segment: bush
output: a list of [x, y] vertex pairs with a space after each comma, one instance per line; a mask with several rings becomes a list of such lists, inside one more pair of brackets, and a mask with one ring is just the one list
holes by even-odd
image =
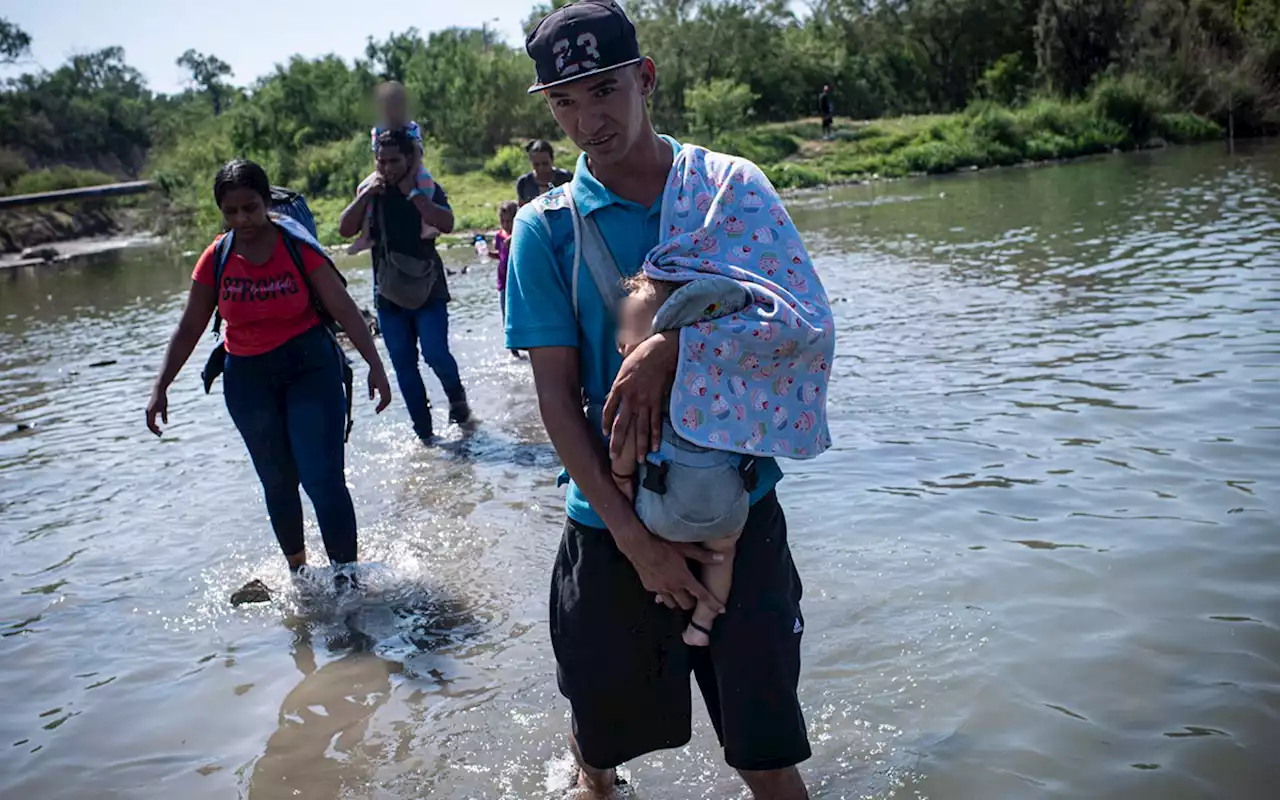
[[1223, 134], [1222, 128], [1213, 121], [1192, 113], [1182, 112], [1161, 114], [1157, 120], [1157, 130], [1162, 137], [1174, 144], [1182, 144], [1209, 141], [1220, 138]]
[[1117, 123], [1125, 129], [1132, 144], [1141, 145], [1157, 133], [1159, 117], [1169, 107], [1169, 102], [1163, 91], [1152, 82], [1140, 76], [1130, 74], [1119, 78], [1108, 77], [1097, 82], [1090, 95], [1090, 103], [1098, 117]]
[[0, 148], [0, 191], [6, 190], [11, 184], [28, 171], [27, 161], [18, 153], [6, 148]]
[[1022, 101], [1026, 92], [1032, 81], [1032, 70], [1028, 66], [1020, 53], [1015, 52], [1002, 56], [984, 72], [977, 84], [978, 91], [983, 97], [1004, 105], [1013, 105]]
[[40, 193], [119, 182], [116, 177], [94, 170], [84, 170], [63, 166], [59, 166], [48, 169], [41, 169], [25, 173], [12, 182], [8, 193], [15, 195]]
[[1094, 127], [1085, 130], [1074, 139], [1074, 151], [1068, 155], [1086, 155], [1103, 153], [1122, 148], [1133, 143], [1132, 134], [1119, 123], [1109, 120], [1099, 120]]
[[793, 137], [776, 131], [764, 130], [746, 132], [726, 133], [718, 137], [715, 142], [715, 148], [720, 151], [746, 158], [758, 164], [779, 162], [799, 151], [799, 145]]
[[875, 154], [887, 154], [899, 150], [913, 141], [913, 135], [903, 133], [895, 134], [880, 130], [875, 125], [871, 125], [866, 128], [871, 133], [857, 142], [857, 147], [860, 152]]
[[748, 86], [728, 78], [716, 78], [686, 91], [684, 100], [687, 120], [692, 129], [706, 133], [709, 140], [714, 141], [720, 133], [741, 129], [752, 114], [752, 105], [759, 98]]
[[499, 148], [494, 155], [484, 163], [483, 170], [487, 175], [496, 180], [505, 181], [512, 181], [529, 171], [528, 157], [523, 148], [513, 145], [506, 145]]
[[1008, 110], [990, 103], [978, 103], [967, 109], [966, 116], [970, 128], [975, 138], [998, 143], [1007, 148], [1020, 148], [1025, 139], [1016, 116]]
[[952, 172], [962, 167], [983, 162], [971, 149], [956, 141], [926, 141], [913, 144], [905, 148], [894, 157], [907, 172], [917, 173], [938, 174]]
[[794, 122], [778, 125], [777, 129], [781, 132], [788, 135], [796, 137], [802, 140], [816, 140], [822, 138], [823, 132], [820, 123], [806, 120], [802, 120]]
[[1035, 161], [1053, 160], [1070, 156], [1075, 152], [1074, 140], [1048, 130], [1031, 135], [1024, 144], [1023, 149], [1024, 156], [1028, 159]]
[[347, 139], [307, 148], [299, 154], [294, 164], [295, 177], [291, 187], [310, 196], [331, 194], [351, 196], [358, 184], [373, 168], [373, 158], [368, 135], [357, 134]]
[[1082, 103], [1068, 102], [1046, 98], [1041, 98], [1032, 102], [1025, 108], [1017, 113], [1027, 129], [1034, 131], [1046, 131], [1072, 140], [1093, 125], [1093, 110]]
[[781, 163], [777, 164], [760, 165], [762, 169], [772, 184], [779, 189], [816, 187], [828, 183], [827, 177], [820, 171], [812, 167], [794, 163]]
[[837, 157], [825, 161], [824, 165], [833, 176], [843, 178], [879, 174], [883, 175], [898, 174], [902, 170], [887, 165], [885, 155], [869, 155], [855, 156]]

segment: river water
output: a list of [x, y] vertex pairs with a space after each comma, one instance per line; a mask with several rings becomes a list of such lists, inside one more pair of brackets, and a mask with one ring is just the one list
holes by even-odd
[[[830, 402], [835, 451], [791, 468], [780, 489], [807, 595], [802, 695], [816, 755], [804, 768], [816, 798], [1274, 798], [1280, 775], [1280, 263], [1280, 147], [1272, 142], [1229, 156], [1216, 146], [799, 195], [790, 203], [834, 300], [840, 335]], [[0, 274], [0, 798], [552, 798], [567, 786], [566, 705], [557, 695], [546, 625], [547, 585], [562, 518], [556, 458], [539, 423], [527, 365], [502, 351], [490, 267], [453, 278], [453, 340], [482, 426], [430, 450], [415, 443], [402, 407], [377, 417], [361, 402], [348, 455], [369, 590], [343, 600], [288, 588], [270, 605], [232, 609], [228, 593], [253, 576], [279, 588], [288, 583], [243, 446], [220, 400], [199, 388], [200, 351], [171, 391], [171, 426], [161, 441], [146, 432], [141, 409], [184, 296], [192, 258], [157, 250], [117, 253], [74, 265]], [[629, 776], [648, 800], [743, 796], [700, 714], [692, 746], [634, 762]], [[350, 263], [353, 297], [369, 298], [368, 270]]]

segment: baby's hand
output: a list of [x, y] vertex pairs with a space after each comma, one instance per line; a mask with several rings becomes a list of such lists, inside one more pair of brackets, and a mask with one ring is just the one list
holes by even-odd
[[637, 469], [633, 458], [616, 458], [611, 460], [610, 468], [613, 481], [621, 493], [630, 501], [635, 502], [635, 479]]

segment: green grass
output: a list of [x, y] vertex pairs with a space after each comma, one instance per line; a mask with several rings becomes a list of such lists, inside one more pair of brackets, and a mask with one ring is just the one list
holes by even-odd
[[[959, 114], [914, 116], [862, 122], [839, 120], [831, 140], [822, 140], [820, 121], [813, 119], [767, 124], [717, 136], [714, 148], [756, 161], [779, 189], [794, 189], [885, 177], [947, 173], [962, 170], [1068, 158], [1141, 147], [1158, 138], [1177, 145], [1221, 138], [1222, 130], [1207, 118], [1173, 109], [1159, 88], [1137, 78], [1104, 79], [1083, 102], [1036, 98], [1016, 109], [981, 101]], [[458, 235], [496, 228], [498, 203], [514, 197], [514, 180], [528, 168], [521, 141], [504, 147], [487, 159], [463, 159], [429, 146], [423, 161], [449, 193]], [[354, 185], [372, 166], [366, 138], [362, 136], [304, 149], [286, 165], [267, 158], [262, 161], [271, 176], [293, 175], [282, 181], [305, 192], [316, 217], [322, 242], [330, 246], [343, 243], [336, 226], [342, 209], [350, 202]], [[209, 192], [212, 174], [231, 155], [229, 139], [208, 141], [185, 140], [158, 160], [151, 175], [166, 187], [169, 198], [167, 233], [195, 245], [212, 237], [222, 222]], [[60, 188], [110, 178], [61, 168], [24, 175], [14, 183], [26, 187], [43, 180]], [[573, 166], [579, 153], [568, 140], [553, 142], [558, 165]]]
[[61, 165], [52, 168], [35, 170], [19, 175], [0, 190], [0, 194], [10, 195], [35, 194], [118, 182], [122, 179], [97, 171], [77, 169]]
[[[1221, 128], [1206, 117], [1172, 110], [1161, 92], [1142, 80], [1128, 78], [1100, 82], [1087, 101], [1071, 102], [1041, 98], [1015, 109], [982, 102], [959, 114], [906, 117], [865, 122], [838, 121], [832, 140], [821, 140], [820, 121], [810, 120], [766, 125], [746, 133], [722, 137], [716, 144], [757, 161], [778, 188], [797, 188], [879, 177], [895, 177], [913, 174], [943, 174], [960, 170], [1066, 158], [1141, 147], [1159, 138], [1177, 145], [1221, 138]], [[768, 140], [771, 153], [792, 149], [783, 159], [768, 159], [754, 142]], [[778, 138], [791, 138], [791, 148]]]

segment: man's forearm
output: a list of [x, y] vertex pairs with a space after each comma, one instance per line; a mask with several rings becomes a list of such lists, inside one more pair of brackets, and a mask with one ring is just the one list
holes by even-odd
[[566, 469], [593, 508], [616, 538], [634, 532], [639, 522], [632, 505], [616, 486], [609, 473], [609, 461], [606, 448], [600, 436], [592, 427], [578, 402], [569, 397], [548, 397], [539, 400], [541, 415], [549, 436]]
[[359, 194], [356, 198], [341, 214], [339, 228], [340, 235], [346, 238], [354, 237], [361, 230], [370, 196], [368, 192]]

